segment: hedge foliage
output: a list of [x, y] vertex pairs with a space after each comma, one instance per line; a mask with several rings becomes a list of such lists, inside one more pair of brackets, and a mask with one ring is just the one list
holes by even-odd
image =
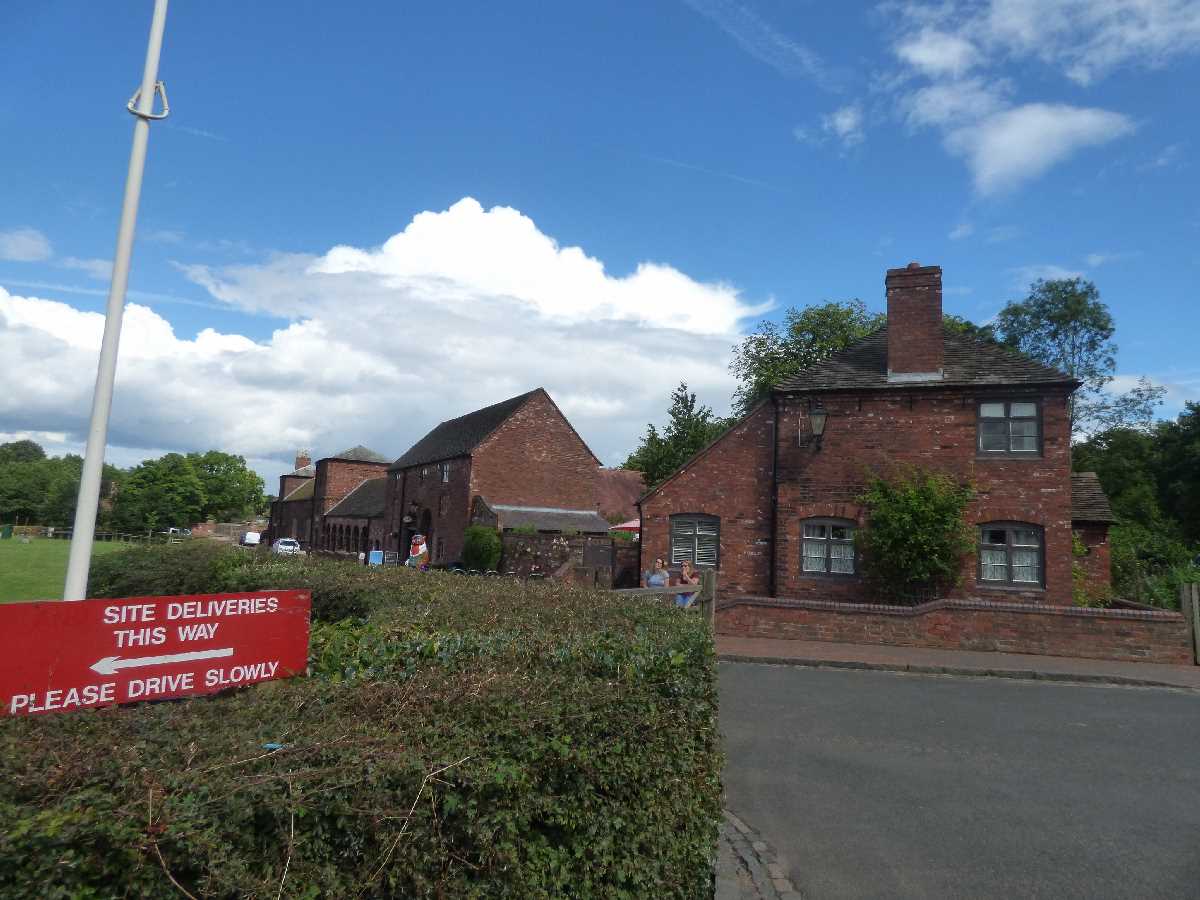
[[97, 560], [92, 583], [116, 596], [163, 593], [168, 571], [180, 574], [195, 592], [305, 587], [315, 592], [309, 678], [269, 683], [212, 698], [0, 721], [0, 896], [52, 898], [180, 897], [180, 887], [195, 897], [709, 897], [720, 797], [714, 653], [703, 619], [652, 602], [543, 584], [347, 564], [169, 547], [122, 552], [124, 565]]
[[495, 570], [502, 554], [502, 543], [498, 531], [494, 528], [478, 525], [470, 525], [465, 530], [462, 558], [463, 564], [469, 569], [480, 571], [490, 571]]

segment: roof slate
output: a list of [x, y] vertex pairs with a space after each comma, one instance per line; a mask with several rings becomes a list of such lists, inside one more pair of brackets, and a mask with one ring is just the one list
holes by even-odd
[[332, 516], [366, 518], [380, 517], [384, 514], [387, 479], [382, 477], [363, 480], [359, 485], [327, 512], [325, 516]]
[[315, 486], [315, 479], [309, 479], [283, 498], [283, 502], [287, 502], [299, 500], [306, 500], [310, 499], [314, 496]]
[[1115, 520], [1107, 497], [1095, 472], [1080, 472], [1071, 474], [1072, 500], [1072, 520], [1084, 522], [1111, 522]]
[[524, 507], [508, 505], [491, 505], [491, 509], [498, 515], [499, 525], [502, 529], [523, 527], [532, 527], [540, 531], [577, 531], [583, 533], [598, 533], [607, 534], [610, 524], [594, 510], [578, 510], [542, 507]]
[[779, 383], [775, 390], [808, 392], [819, 391], [892, 388], [910, 392], [914, 387], [959, 386], [993, 386], [1050, 384], [1077, 385], [1072, 377], [999, 345], [948, 331], [944, 332], [944, 379], [928, 382], [889, 382], [887, 376], [887, 327], [885, 326], [859, 342]]
[[469, 454], [532, 396], [543, 389], [539, 388], [518, 396], [441, 423], [429, 432], [392, 464], [391, 469], [405, 468]]
[[389, 458], [382, 455], [361, 445], [357, 445], [325, 458], [352, 461], [384, 463], [390, 462]]

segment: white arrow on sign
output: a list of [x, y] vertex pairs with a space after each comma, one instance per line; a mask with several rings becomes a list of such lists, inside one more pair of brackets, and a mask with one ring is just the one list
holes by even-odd
[[101, 659], [90, 667], [93, 671], [103, 675], [114, 675], [121, 669], [169, 664], [232, 656], [234, 652], [233, 648], [223, 648], [150, 657], [123, 659], [118, 656], [112, 656]]

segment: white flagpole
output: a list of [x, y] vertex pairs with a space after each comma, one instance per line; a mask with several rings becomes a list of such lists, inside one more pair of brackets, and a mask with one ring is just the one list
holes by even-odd
[[[72, 601], [85, 599], [110, 413], [117, 356], [137, 213], [141, 191], [151, 118], [164, 118], [167, 111], [165, 91], [156, 81], [168, 0], [155, 0], [143, 78], [138, 92], [129, 104], [129, 109], [136, 117], [131, 154], [126, 183], [89, 428], [64, 589], [64, 600]], [[163, 93], [164, 112], [156, 116], [153, 112], [156, 90]]]

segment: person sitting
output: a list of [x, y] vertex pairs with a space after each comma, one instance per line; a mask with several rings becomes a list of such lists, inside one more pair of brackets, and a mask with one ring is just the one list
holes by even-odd
[[[699, 572], [695, 568], [690, 560], [686, 560], [682, 566], [680, 576], [680, 585], [699, 585], [701, 582], [701, 577]], [[697, 593], [677, 594], [676, 601], [677, 605], [681, 607], [689, 607], [694, 603]]]
[[666, 587], [670, 586], [670, 575], [665, 565], [664, 559], [660, 557], [655, 559], [653, 568], [643, 574], [643, 587], [651, 588], [658, 587]]

